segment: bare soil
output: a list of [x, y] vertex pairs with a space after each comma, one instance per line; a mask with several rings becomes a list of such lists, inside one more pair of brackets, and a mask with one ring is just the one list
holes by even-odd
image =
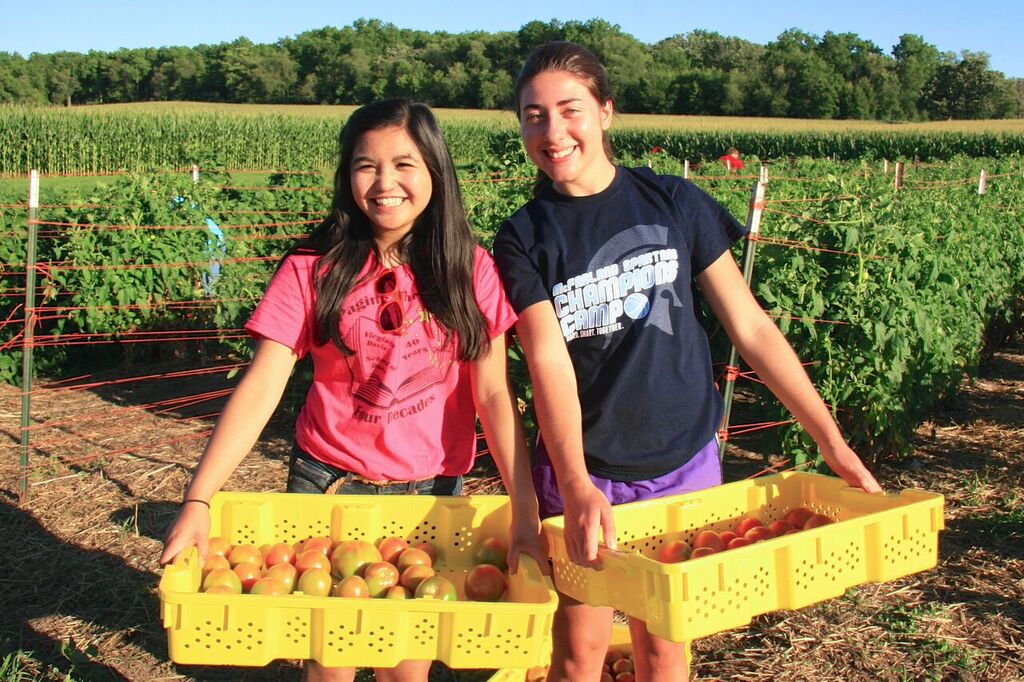
[[[90, 390], [43, 390], [34, 395], [29, 501], [19, 504], [20, 391], [0, 385], [0, 659], [7, 657], [7, 668], [0, 666], [0, 680], [298, 680], [300, 673], [296, 662], [281, 662], [259, 669], [177, 666], [168, 661], [157, 592], [162, 532], [173, 515], [222, 398], [195, 405], [167, 403], [169, 397], [227, 389], [233, 382], [223, 373], [98, 386]], [[1024, 680], [1024, 347], [1019, 342], [994, 354], [976, 379], [966, 380], [956, 402], [916, 430], [911, 456], [872, 465], [885, 489], [923, 488], [946, 496], [946, 529], [941, 536], [937, 568], [890, 583], [859, 586], [836, 599], [807, 608], [760, 616], [751, 625], [694, 642], [694, 670], [700, 680]], [[228, 481], [225, 490], [281, 491], [285, 483], [290, 421], [286, 416], [272, 422], [258, 446]], [[739, 480], [779, 462], [761, 452], [756, 437], [730, 446], [726, 464], [727, 480]], [[467, 482], [469, 492], [494, 492], [495, 479], [485, 460]], [[462, 682], [487, 680], [490, 672], [439, 670], [431, 677]], [[151, 371], [163, 375], [172, 368], [165, 362]], [[116, 376], [100, 372], [91, 378], [100, 382]], [[124, 376], [147, 373], [135, 366]]]

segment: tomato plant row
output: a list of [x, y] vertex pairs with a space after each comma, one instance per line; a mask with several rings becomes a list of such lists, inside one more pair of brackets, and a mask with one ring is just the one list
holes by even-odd
[[[1024, 180], [1020, 155], [997, 160], [959, 158], [940, 166], [909, 167], [908, 186], [937, 188], [894, 190], [892, 177], [879, 162], [825, 162], [801, 158], [772, 163], [753, 290], [790, 338], [855, 447], [864, 454], [901, 452], [914, 428], [1019, 321], [1024, 290]], [[167, 338], [187, 350], [244, 356], [250, 351], [240, 327], [262, 292], [280, 254], [324, 214], [329, 203], [325, 179], [316, 173], [272, 175], [266, 189], [234, 188], [229, 174], [205, 169], [198, 184], [185, 174], [130, 174], [87, 196], [68, 194], [63, 208], [45, 209], [40, 216], [37, 364], [43, 374], [63, 374], [76, 362], [124, 361], [118, 351], [143, 338]], [[497, 226], [530, 195], [532, 171], [515, 140], [508, 138], [462, 170], [464, 201], [480, 240], [488, 246]], [[2, 281], [0, 345], [17, 348], [24, 264], [25, 210], [0, 208], [0, 255], [9, 266]], [[699, 169], [696, 181], [742, 220], [748, 209], [750, 178], [731, 176], [717, 166]], [[799, 460], [814, 457], [813, 443], [797, 426], [777, 430], [779, 446]], [[682, 173], [682, 161], [663, 150], [621, 154], [624, 163], [650, 163], [659, 172]], [[0, 379], [16, 382], [21, 363], [17, 353], [0, 353]], [[513, 349], [512, 372], [522, 398], [531, 398], [524, 365]], [[971, 181], [984, 168], [992, 179], [984, 196]], [[725, 359], [724, 335], [710, 329], [717, 359]], [[778, 410], [773, 400], [764, 395], [765, 409]]]

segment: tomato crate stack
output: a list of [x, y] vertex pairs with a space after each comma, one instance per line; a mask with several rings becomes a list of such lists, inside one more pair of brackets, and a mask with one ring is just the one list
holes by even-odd
[[[602, 571], [580, 567], [569, 560], [564, 541], [564, 518], [556, 517], [545, 520], [555, 584], [562, 593], [595, 606], [609, 606], [645, 621], [651, 633], [679, 643], [747, 624], [756, 615], [779, 609], [795, 609], [841, 595], [847, 588], [867, 582], [885, 582], [936, 566], [938, 534], [944, 527], [942, 495], [908, 488], [896, 494], [871, 494], [849, 487], [839, 478], [805, 473], [782, 473], [719, 486], [698, 492], [615, 506], [616, 550], [601, 549]], [[744, 517], [755, 517], [766, 524], [799, 507], [828, 516], [835, 523], [676, 563], [663, 563], [654, 559], [664, 544], [680, 539], [690, 542], [703, 530], [729, 531]]]
[[211, 500], [211, 537], [218, 536], [231, 543], [259, 545], [325, 536], [335, 540], [364, 540], [375, 543], [386, 536], [431, 543], [439, 553], [434, 567], [458, 586], [458, 601], [424, 598], [402, 600], [311, 596], [299, 593], [280, 595], [200, 593], [202, 570], [195, 550], [165, 568], [159, 587], [162, 621], [167, 633], [170, 658], [180, 664], [263, 666], [275, 659], [313, 659], [327, 666], [391, 667], [406, 659], [439, 660], [454, 668], [526, 668], [549, 662], [552, 618], [558, 601], [550, 581], [530, 557], [522, 557], [519, 572], [510, 576], [504, 602], [466, 602], [462, 583], [473, 564], [473, 552], [485, 537], [507, 538], [511, 511], [507, 496], [458, 497], [219, 493]]

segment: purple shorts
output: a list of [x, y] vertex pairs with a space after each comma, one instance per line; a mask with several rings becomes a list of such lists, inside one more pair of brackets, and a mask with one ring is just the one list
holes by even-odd
[[[657, 498], [704, 489], [722, 484], [722, 472], [718, 454], [718, 438], [713, 439], [680, 468], [657, 478], [638, 481], [614, 481], [589, 474], [591, 481], [607, 498], [612, 505]], [[539, 503], [541, 519], [563, 514], [564, 508], [563, 502], [558, 489], [554, 469], [546, 451], [542, 445], [537, 450], [536, 461], [533, 468], [533, 479]]]

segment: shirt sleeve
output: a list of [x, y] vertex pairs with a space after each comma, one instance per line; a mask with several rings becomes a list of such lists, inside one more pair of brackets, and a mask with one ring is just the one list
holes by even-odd
[[488, 324], [489, 337], [493, 339], [507, 331], [516, 322], [517, 316], [507, 296], [493, 258], [487, 251], [478, 246], [475, 251], [474, 268], [474, 294], [478, 305]]
[[671, 192], [682, 219], [691, 256], [691, 272], [695, 276], [701, 273], [738, 240], [746, 235], [746, 230], [727, 209], [698, 187], [690, 182], [674, 176], [671, 188]]
[[494, 256], [500, 276], [512, 306], [516, 313], [521, 313], [533, 304], [550, 299], [539, 270], [529, 255], [519, 236], [510, 223], [506, 222], [499, 231], [494, 241]]
[[284, 261], [272, 278], [262, 299], [245, 325], [246, 329], [253, 338], [266, 338], [289, 347], [301, 358], [308, 352], [313, 336], [315, 308], [313, 301], [312, 273], [315, 257], [291, 256]]

